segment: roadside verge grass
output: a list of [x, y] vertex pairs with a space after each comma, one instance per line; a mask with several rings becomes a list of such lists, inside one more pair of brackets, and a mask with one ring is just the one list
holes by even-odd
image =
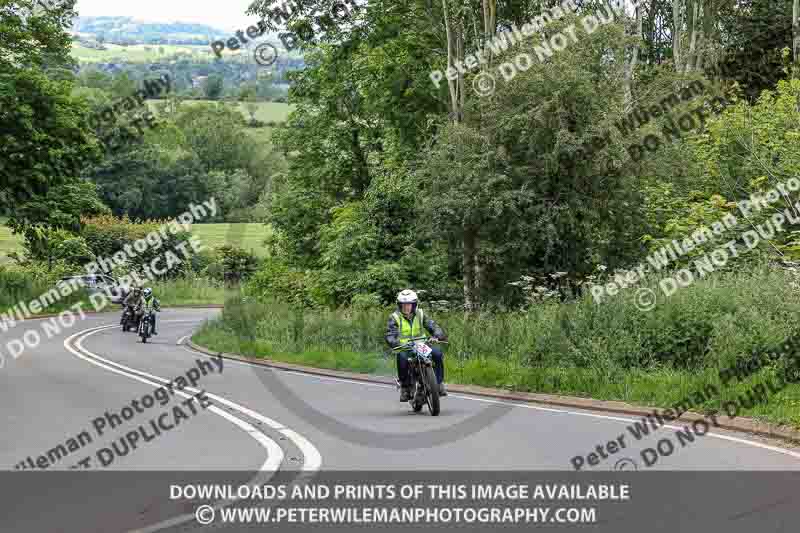
[[[162, 306], [223, 304], [227, 298], [236, 298], [240, 292], [238, 288], [226, 288], [222, 284], [201, 278], [183, 278], [162, 282], [154, 282], [150, 285]], [[17, 315], [9, 315], [13, 308], [21, 303], [29, 306], [31, 302], [38, 299], [52, 289], [54, 285], [50, 283], [30, 281], [18, 286], [5, 285], [0, 276], [0, 313], [13, 320]], [[32, 317], [59, 313], [82, 301], [84, 311], [93, 311], [88, 292], [82, 289], [63, 298], [58, 299], [35, 313], [31, 313]], [[117, 304], [109, 304], [103, 311], [118, 311], [121, 306]]]
[[[663, 300], [649, 314], [635, 308], [635, 290], [600, 306], [588, 298], [572, 303], [542, 305], [520, 313], [483, 314], [465, 317], [464, 313], [436, 313], [435, 317], [449, 334], [451, 343], [445, 349], [447, 382], [513, 390], [621, 401], [642, 406], [670, 408], [711, 384], [720, 394], [699, 399], [690, 406], [696, 413], [724, 412], [724, 403], [737, 398], [773, 374], [775, 369], [767, 366], [743, 381], [722, 386], [719, 370], [753, 359], [755, 353], [764, 353], [799, 333], [796, 320], [800, 299], [781, 272], [760, 271], [721, 275], [700, 282]], [[385, 357], [384, 331], [390, 309], [302, 311], [277, 302], [238, 301], [227, 302], [222, 316], [205, 324], [193, 337], [194, 342], [215, 350], [323, 368], [394, 376], [394, 356]], [[792, 383], [765, 402], [743, 410], [737, 415], [800, 428], [800, 385]]]

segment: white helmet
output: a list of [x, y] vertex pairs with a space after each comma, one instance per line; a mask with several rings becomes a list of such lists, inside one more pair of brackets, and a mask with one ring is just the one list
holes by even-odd
[[418, 300], [417, 294], [413, 291], [409, 289], [406, 289], [397, 294], [397, 303], [398, 309], [402, 312], [401, 304], [409, 303], [412, 304], [411, 314], [416, 312]]
[[418, 299], [417, 294], [413, 291], [409, 289], [406, 289], [397, 294], [397, 304], [408, 303], [417, 303]]

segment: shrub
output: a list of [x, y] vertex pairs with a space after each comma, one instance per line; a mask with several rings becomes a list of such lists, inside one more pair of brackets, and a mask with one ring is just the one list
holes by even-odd
[[200, 252], [192, 256], [190, 263], [192, 272], [197, 273], [201, 273], [219, 261], [219, 257], [216, 251], [212, 249], [205, 249]]
[[355, 310], [361, 311], [374, 309], [382, 307], [382, 303], [380, 295], [373, 293], [369, 293], [367, 294], [356, 294], [351, 299], [350, 305]]
[[[4, 266], [0, 264], [0, 311], [11, 308], [20, 302], [29, 302], [52, 289], [58, 280], [74, 273], [73, 267], [61, 261], [52, 264], [49, 270], [45, 264], [37, 262], [28, 263], [23, 265]], [[47, 307], [41, 312], [53, 312], [62, 310], [79, 301], [85, 301], [87, 296], [84, 290], [79, 290]]]
[[89, 247], [85, 239], [81, 236], [73, 235], [67, 237], [55, 246], [55, 256], [57, 260], [61, 260], [70, 265], [78, 266], [86, 264], [94, 260], [95, 256]]
[[53, 268], [54, 263], [61, 262], [73, 268], [81, 266], [94, 259], [94, 255], [83, 237], [65, 229], [41, 226], [31, 226], [26, 229], [24, 245], [25, 257], [21, 258], [15, 254], [11, 256], [20, 264], [26, 264], [39, 261], [49, 269]]
[[223, 269], [223, 280], [228, 283], [238, 283], [252, 276], [258, 269], [262, 261], [251, 252], [238, 247], [227, 245], [218, 248], [218, 254], [221, 258]]
[[[81, 219], [84, 227], [82, 234], [91, 250], [97, 257], [109, 260], [116, 254], [125, 250], [126, 245], [131, 250], [136, 241], [144, 239], [151, 234], [158, 234], [158, 240], [162, 240], [161, 231], [161, 226], [171, 221], [152, 220], [143, 222], [135, 222], [126, 216], [120, 217], [107, 215]], [[185, 243], [184, 248], [188, 254], [193, 254], [192, 249], [188, 242], [191, 237], [190, 232], [182, 229], [174, 235], [170, 229], [162, 233], [167, 237], [160, 245], [153, 238], [144, 251], [140, 253], [134, 249], [134, 257], [122, 270], [126, 273], [133, 269], [144, 273], [144, 267], [158, 257], [162, 257], [168, 249], [172, 251], [182, 260], [184, 255], [176, 249], [181, 243]], [[181, 275], [191, 270], [191, 263], [182, 261], [178, 264], [171, 266], [165, 277]], [[166, 262], [161, 261], [160, 268], [167, 268]]]
[[244, 288], [245, 294], [258, 300], [277, 299], [299, 307], [315, 308], [329, 304], [318, 274], [293, 268], [277, 260], [267, 260], [262, 268], [252, 276]]

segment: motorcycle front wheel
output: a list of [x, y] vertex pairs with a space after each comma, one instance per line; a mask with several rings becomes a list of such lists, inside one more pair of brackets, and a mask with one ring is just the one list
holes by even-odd
[[426, 401], [430, 412], [432, 416], [438, 416], [440, 412], [440, 406], [439, 387], [433, 368], [429, 366], [424, 368], [423, 377], [427, 391]]

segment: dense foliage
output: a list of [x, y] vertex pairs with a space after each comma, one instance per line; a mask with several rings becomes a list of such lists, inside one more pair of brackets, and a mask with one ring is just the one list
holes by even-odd
[[[776, 1], [773, 9], [729, 2], [698, 12], [695, 0], [674, 3], [654, 0], [646, 8], [609, 19], [604, 3], [578, 1], [579, 10], [547, 25], [545, 32], [498, 51], [486, 43], [512, 24], [518, 28], [558, 2], [541, 1], [461, 3], [443, 0], [371, 3], [354, 21], [330, 28], [305, 46], [307, 69], [294, 74], [290, 98], [297, 108], [275, 141], [289, 157], [288, 173], [273, 187], [268, 220], [275, 230], [271, 260], [247, 288], [250, 294], [314, 307], [352, 303], [363, 297], [389, 303], [398, 289], [407, 286], [426, 291], [425, 298], [467, 305], [519, 306], [532, 301], [517, 281], [559, 273], [560, 298], [575, 298], [588, 280], [601, 281], [617, 269], [629, 269], [664, 244], [737, 209], [737, 201], [797, 174], [798, 81], [791, 81], [800, 50], [791, 51], [791, 0]], [[694, 82], [705, 88], [701, 94], [677, 104], [630, 133], [618, 127], [636, 109], [650, 109]], [[473, 51], [482, 53], [489, 61], [435, 87], [430, 71], [453, 66]], [[564, 50], [542, 55], [540, 44], [573, 24], [578, 36]], [[533, 60], [508, 80], [498, 72], [498, 64], [513, 60], [523, 51]], [[791, 228], [762, 247], [785, 254], [795, 249]], [[479, 75], [495, 77], [493, 94], [482, 97], [472, 88]], [[658, 149], [634, 158], [632, 146], [651, 141], [658, 135]], [[588, 34], [582, 19], [605, 14], [607, 22]], [[664, 129], [688, 115], [692, 127]], [[309, 22], [302, 11], [295, 14], [290, 26]], [[259, 2], [254, 11], [265, 14], [269, 2]], [[589, 157], [584, 148], [604, 139]]]

